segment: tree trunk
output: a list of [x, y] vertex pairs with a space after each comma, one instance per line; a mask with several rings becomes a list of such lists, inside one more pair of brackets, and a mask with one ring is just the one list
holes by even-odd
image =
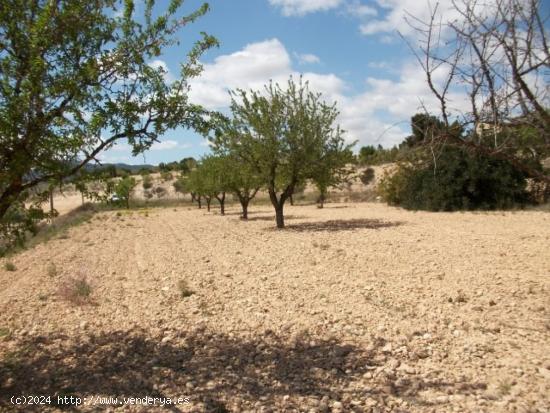
[[0, 196], [0, 219], [4, 217], [7, 211], [12, 204], [19, 196], [23, 190], [22, 185], [22, 179], [20, 178], [13, 181], [8, 187], [4, 189]]
[[276, 222], [277, 228], [281, 229], [285, 227], [284, 221], [283, 204], [280, 204], [275, 207], [276, 217]]
[[242, 215], [241, 217], [243, 220], [247, 220], [248, 218], [248, 208], [249, 200], [245, 198], [241, 198], [240, 201], [242, 209]]
[[54, 209], [54, 205], [53, 194], [53, 190], [54, 189], [50, 190], [49, 198], [50, 202], [50, 213], [52, 213], [53, 215]]
[[294, 206], [293, 195], [290, 195], [289, 197], [290, 205], [293, 206]]
[[322, 190], [321, 192], [318, 199], [318, 208], [321, 208], [321, 210], [324, 206], [324, 204], [326, 197], [325, 193]]
[[225, 199], [226, 193], [224, 192], [222, 192], [222, 196], [220, 197], [216, 196], [217, 199], [220, 205], [220, 211], [221, 215], [225, 215]]
[[198, 208], [201, 209], [202, 207], [202, 205], [201, 196], [198, 196], [197, 199], [198, 204]]
[[207, 211], [210, 212], [211, 198], [212, 197], [205, 197], [207, 204]]
[[283, 209], [285, 201], [292, 195], [295, 186], [295, 182], [292, 182], [281, 194], [278, 199], [275, 189], [274, 181], [272, 182], [268, 190], [271, 202], [275, 209], [276, 215], [276, 226], [280, 229], [284, 228], [284, 218]]

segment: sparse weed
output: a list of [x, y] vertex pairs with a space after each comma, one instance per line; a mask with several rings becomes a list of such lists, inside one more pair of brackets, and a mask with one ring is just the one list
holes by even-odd
[[459, 292], [455, 300], [455, 302], [460, 303], [465, 303], [467, 302], [467, 298], [464, 292], [460, 291]]
[[75, 278], [73, 277], [66, 279], [59, 289], [60, 296], [69, 302], [76, 305], [82, 305], [91, 302], [92, 287], [84, 276], [80, 276]]
[[324, 251], [329, 249], [330, 247], [330, 245], [325, 243], [322, 243], [320, 244], [314, 241], [312, 244], [313, 247], [318, 248]]
[[8, 271], [12, 271], [10, 272], [16, 271], [16, 266], [11, 261], [7, 261], [4, 265], [5, 270]]
[[0, 338], [9, 337], [11, 336], [11, 331], [6, 327], [0, 327]]
[[57, 268], [55, 264], [53, 263], [49, 263], [46, 269], [46, 272], [48, 276], [52, 278], [56, 276], [57, 274]]
[[497, 386], [499, 393], [503, 396], [509, 395], [512, 388], [512, 384], [510, 381], [506, 380], [500, 380], [498, 384], [498, 388]]
[[177, 285], [179, 291], [182, 298], [186, 298], [194, 294], [194, 291], [191, 290], [186, 280], [180, 280]]
[[9, 370], [15, 370], [19, 369], [20, 365], [20, 355], [18, 351], [11, 351], [6, 353], [3, 359], [3, 363], [5, 367]]

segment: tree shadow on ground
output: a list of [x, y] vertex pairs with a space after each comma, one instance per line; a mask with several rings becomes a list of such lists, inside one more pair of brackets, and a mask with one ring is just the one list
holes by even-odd
[[[269, 215], [267, 216], [262, 216], [250, 217], [249, 216], [248, 221], [271, 221], [275, 222], [276, 220], [275, 215]], [[296, 215], [285, 215], [285, 220], [305, 219], [308, 217]]]
[[299, 232], [307, 232], [326, 231], [333, 232], [360, 229], [377, 229], [393, 227], [403, 225], [403, 223], [395, 221], [395, 222], [384, 221], [376, 219], [351, 219], [347, 220], [333, 220], [314, 222], [306, 222], [288, 225], [284, 228], [288, 230]]
[[236, 408], [257, 409], [257, 403], [285, 411], [303, 408], [313, 398], [320, 400], [323, 396], [342, 401], [345, 411], [364, 411], [361, 406], [357, 410], [351, 405], [352, 400], [364, 401], [370, 398], [386, 406], [388, 397], [400, 397], [412, 403], [427, 403], [418, 397], [418, 392], [429, 388], [458, 393], [474, 392], [480, 387], [467, 383], [457, 383], [418, 376], [396, 377], [394, 372], [390, 375], [377, 374], [364, 383], [364, 374], [368, 371], [373, 373], [377, 365], [383, 364], [385, 359], [381, 350], [384, 340], [376, 342], [367, 349], [333, 340], [320, 340], [302, 336], [294, 339], [281, 338], [270, 332], [250, 339], [232, 337], [203, 330], [191, 333], [172, 331], [158, 337], [149, 335], [143, 330], [130, 330], [70, 337], [60, 334], [12, 339], [17, 351], [5, 354], [0, 364], [0, 410], [43, 411], [50, 409], [76, 410], [66, 406], [15, 406], [10, 403], [11, 395], [51, 395], [56, 401], [58, 395], [85, 397], [97, 396], [106, 397], [189, 397], [191, 405], [170, 406], [170, 411], [225, 412]]

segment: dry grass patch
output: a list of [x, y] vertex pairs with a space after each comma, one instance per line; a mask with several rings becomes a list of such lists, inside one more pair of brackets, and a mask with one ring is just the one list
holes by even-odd
[[189, 297], [195, 293], [189, 286], [186, 280], [179, 280], [177, 286], [178, 290], [180, 294], [181, 298], [185, 298]]
[[66, 279], [60, 287], [58, 291], [59, 295], [64, 299], [69, 302], [75, 305], [79, 305], [90, 304], [91, 302], [92, 287], [85, 276], [81, 276], [77, 277], [71, 277]]
[[16, 271], [16, 266], [11, 261], [7, 261], [4, 265], [4, 269], [11, 272]]
[[46, 268], [46, 272], [48, 276], [52, 278], [56, 276], [57, 274], [57, 268], [55, 264], [56, 263], [49, 263]]

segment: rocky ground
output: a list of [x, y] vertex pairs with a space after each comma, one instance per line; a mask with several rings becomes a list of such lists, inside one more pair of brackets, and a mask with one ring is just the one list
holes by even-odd
[[[41, 411], [64, 409], [63, 405], [15, 406], [10, 401], [11, 395], [174, 397], [189, 397], [189, 403], [171, 407], [170, 411], [265, 412], [550, 412], [550, 251], [550, 214], [536, 211], [496, 213], [414, 213], [373, 203], [328, 205], [323, 210], [312, 206], [286, 207], [288, 229], [275, 231], [272, 209], [253, 206], [248, 223], [239, 220], [238, 209], [231, 207], [226, 217], [187, 207], [154, 209], [129, 212], [99, 212], [89, 221], [8, 260], [16, 267], [6, 270], [6, 258], [0, 261], [0, 410]], [[164, 411], [160, 406], [80, 406], [78, 410]], [[89, 285], [77, 303], [70, 302], [69, 286], [84, 277]]]

